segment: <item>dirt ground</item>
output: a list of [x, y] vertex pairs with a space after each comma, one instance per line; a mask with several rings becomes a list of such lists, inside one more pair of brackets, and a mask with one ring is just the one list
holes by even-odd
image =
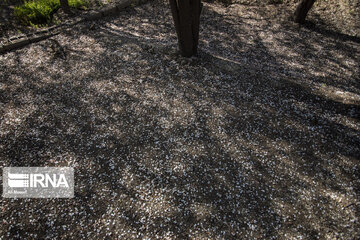
[[359, 69], [360, 43], [358, 36], [345, 31], [340, 32], [311, 15], [307, 25], [300, 27], [284, 18], [273, 18], [278, 5], [257, 6], [238, 4], [227, 6], [215, 3], [204, 3], [200, 37], [199, 56], [188, 59], [180, 57], [177, 51], [177, 41], [168, 5], [160, 1], [154, 1], [102, 20], [80, 24], [52, 38], [0, 56], [0, 166], [70, 166], [75, 168], [75, 197], [71, 199], [0, 199], [0, 239], [358, 239], [360, 235], [360, 133], [360, 73]]

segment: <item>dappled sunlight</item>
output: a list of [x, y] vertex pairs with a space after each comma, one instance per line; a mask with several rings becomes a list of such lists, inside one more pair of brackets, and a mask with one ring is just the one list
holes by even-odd
[[324, 96], [330, 100], [346, 104], [349, 104], [360, 105], [360, 94], [355, 93], [348, 91], [344, 91], [343, 89], [323, 84], [322, 84], [317, 83], [313, 84], [313, 93], [322, 96]]
[[91, 82], [88, 87], [98, 92], [96, 93], [98, 94], [105, 94], [109, 95], [116, 94], [121, 92], [121, 90], [114, 82], [110, 82], [107, 80], [100, 80]]
[[24, 121], [33, 113], [36, 111], [36, 106], [31, 104], [23, 107], [17, 107], [11, 104], [7, 104], [6, 106], [2, 106], [2, 119], [0, 125], [0, 136], [5, 136], [10, 133], [17, 128], [19, 128]]

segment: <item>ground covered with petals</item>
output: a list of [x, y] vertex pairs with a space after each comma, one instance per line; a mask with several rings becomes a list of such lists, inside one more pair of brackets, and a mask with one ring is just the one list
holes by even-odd
[[204, 3], [198, 56], [187, 59], [177, 54], [177, 41], [168, 4], [156, 1], [123, 12], [118, 16], [77, 25], [52, 38], [0, 56], [0, 166], [70, 166], [75, 168], [75, 197], [71, 199], [0, 199], [0, 239], [189, 239], [355, 239], [359, 237], [360, 195], [360, 134], [359, 38], [323, 29], [320, 25], [300, 27], [288, 21], [259, 15], [260, 7], [235, 4], [227, 7], [214, 3]]

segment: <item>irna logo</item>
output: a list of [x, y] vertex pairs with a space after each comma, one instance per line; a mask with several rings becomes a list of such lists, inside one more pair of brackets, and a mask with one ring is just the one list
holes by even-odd
[[55, 188], [60, 187], [64, 187], [68, 188], [70, 186], [69, 185], [64, 174], [24, 174], [12, 173], [8, 173], [8, 186], [13, 188], [17, 188], [22, 187], [20, 188], [31, 187], [29, 188], [36, 187], [41, 187], [46, 188], [50, 186]]
[[30, 198], [72, 198], [74, 195], [74, 172], [73, 168], [69, 167], [5, 167], [3, 170], [3, 197]]

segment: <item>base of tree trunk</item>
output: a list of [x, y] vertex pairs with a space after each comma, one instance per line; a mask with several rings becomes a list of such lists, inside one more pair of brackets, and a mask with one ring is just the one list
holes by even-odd
[[197, 54], [199, 35], [200, 15], [202, 7], [201, 0], [169, 0], [178, 39], [180, 51], [182, 56], [186, 57], [190, 57]]
[[68, 1], [69, 0], [60, 0], [60, 5], [62, 9], [64, 12], [64, 13], [69, 14], [71, 14], [72, 13], [69, 6]]
[[307, 15], [309, 11], [312, 7], [314, 3], [317, 0], [302, 0], [298, 6], [295, 12], [294, 17], [294, 21], [301, 24], [305, 23], [305, 20]]

